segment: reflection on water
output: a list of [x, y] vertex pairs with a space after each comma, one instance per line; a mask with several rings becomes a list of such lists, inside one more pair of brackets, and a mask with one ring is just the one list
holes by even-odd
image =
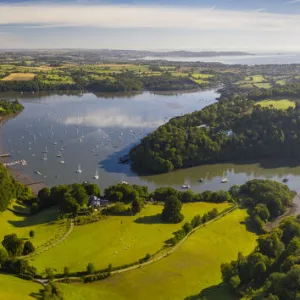
[[[285, 178], [289, 178], [288, 185], [293, 189], [299, 191], [300, 167], [281, 167], [288, 164], [284, 162], [278, 167], [273, 167], [269, 164], [264, 164], [265, 168], [258, 164], [228, 164], [208, 165], [177, 171], [169, 174], [146, 176], [137, 176], [128, 165], [118, 164], [118, 158], [122, 155], [127, 154], [130, 148], [143, 137], [174, 116], [198, 110], [216, 101], [218, 94], [214, 91], [206, 91], [177, 95], [157, 95], [147, 92], [135, 94], [109, 94], [50, 95], [45, 93], [33, 95], [9, 95], [10, 98], [19, 98], [25, 106], [24, 111], [14, 119], [8, 121], [3, 128], [3, 151], [12, 153], [12, 160], [25, 159], [29, 164], [24, 170], [25, 174], [32, 176], [34, 180], [39, 181], [44, 180], [46, 184], [50, 186], [65, 183], [89, 181], [98, 183], [101, 189], [124, 180], [130, 183], [147, 185], [151, 189], [161, 186], [171, 186], [179, 189], [186, 182], [196, 191], [227, 189], [234, 184], [242, 184], [246, 181], [253, 178], [266, 178], [281, 181]], [[224, 175], [229, 179], [228, 183], [220, 183]], [[97, 171], [99, 175], [99, 180], [93, 179]], [[79, 164], [82, 172], [77, 174]], [[204, 183], [198, 182], [201, 177]], [[35, 171], [39, 172], [43, 175], [38, 175]]]

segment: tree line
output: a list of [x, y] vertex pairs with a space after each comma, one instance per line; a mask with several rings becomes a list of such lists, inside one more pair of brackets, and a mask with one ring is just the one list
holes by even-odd
[[169, 90], [182, 90], [198, 88], [200, 85], [186, 77], [174, 76], [170, 73], [164, 73], [158, 76], [148, 76], [147, 74], [138, 76], [133, 72], [129, 71], [114, 75], [112, 79], [108, 78], [100, 79], [95, 79], [94, 77], [90, 77], [84, 72], [79, 70], [70, 72], [74, 83], [63, 83], [58, 81], [46, 82], [38, 76], [29, 81], [0, 81], [0, 92], [8, 92], [12, 91], [23, 92], [32, 92], [58, 90], [86, 90], [92, 92], [120, 92], [133, 91], [152, 90], [156, 91]]
[[288, 217], [281, 222], [280, 226], [269, 233], [258, 237], [258, 245], [250, 255], [246, 256], [239, 253], [237, 260], [227, 263], [221, 264], [221, 269], [223, 281], [228, 285], [238, 298], [269, 300], [294, 300], [299, 298], [300, 294], [300, 218], [299, 217]]
[[13, 199], [17, 198], [18, 199], [22, 201], [31, 199], [32, 195], [32, 193], [31, 189], [18, 182], [13, 178], [5, 167], [1, 164], [0, 165], [0, 211], [5, 211]]

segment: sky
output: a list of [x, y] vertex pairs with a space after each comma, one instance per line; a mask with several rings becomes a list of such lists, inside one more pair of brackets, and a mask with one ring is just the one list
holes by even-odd
[[163, 50], [237, 50], [259, 52], [276, 52], [281, 51], [300, 52], [300, 0], [154, 0], [150, 1], [142, 0], [55, 0], [49, 1], [27, 0], [0, 0], [0, 48], [28, 49], [63, 48]]

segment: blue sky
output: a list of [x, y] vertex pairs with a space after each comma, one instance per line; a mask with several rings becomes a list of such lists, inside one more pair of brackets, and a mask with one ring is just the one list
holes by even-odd
[[132, 49], [157, 50], [176, 49], [197, 50], [206, 49], [229, 50], [266, 51], [300, 51], [300, 42], [298, 38], [300, 33], [300, 0], [170, 0], [135, 1], [131, 0], [77, 0], [53, 1], [23, 0], [0, 0], [0, 48], [94, 48]]

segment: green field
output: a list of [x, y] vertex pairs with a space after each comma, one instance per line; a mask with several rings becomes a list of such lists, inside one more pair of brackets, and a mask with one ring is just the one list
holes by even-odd
[[254, 76], [249, 76], [245, 77], [244, 81], [247, 81], [255, 83], [266, 82], [266, 80], [264, 76], [262, 75], [252, 75]]
[[278, 80], [277, 79], [276, 84], [284, 86], [282, 85], [286, 85], [286, 80]]
[[293, 109], [296, 105], [294, 101], [287, 99], [280, 99], [276, 100], [268, 99], [256, 103], [256, 105], [260, 105], [262, 107], [272, 107], [276, 109], [286, 110], [287, 109], [290, 107], [293, 107]]
[[57, 209], [49, 209], [32, 216], [21, 216], [14, 213], [8, 210], [4, 212], [0, 212], [0, 240], [2, 241], [3, 237], [7, 234], [15, 233], [21, 238], [29, 238], [29, 234], [30, 230], [34, 230], [36, 236], [31, 240], [36, 248], [54, 239], [66, 231], [65, 221], [55, 221], [58, 215]]
[[198, 79], [206, 79], [214, 77], [214, 75], [209, 74], [205, 74], [193, 73], [192, 76], [193, 78]]
[[268, 82], [268, 80], [262, 75], [256, 75], [252, 76], [246, 76], [244, 79], [244, 80], [236, 82], [235, 84], [239, 86], [240, 88], [245, 89], [250, 89], [255, 87], [263, 89], [270, 89], [272, 86], [272, 84]]
[[3, 275], [5, 274], [0, 274], [0, 299], [7, 300], [32, 300], [36, 298], [31, 297], [30, 294], [34, 293], [38, 293], [39, 291], [42, 287], [41, 285], [30, 281], [23, 280], [13, 276]]
[[273, 86], [269, 83], [255, 83], [254, 85], [259, 88], [268, 89], [269, 89]]
[[[143, 257], [148, 253], [153, 254], [162, 248], [166, 240], [172, 237], [172, 233], [180, 228], [184, 224], [165, 224], [160, 221], [160, 214], [163, 208], [161, 205], [147, 205], [140, 214], [133, 216], [110, 216], [95, 223], [75, 227], [73, 231], [66, 241], [47, 251], [32, 258], [32, 263], [41, 272], [47, 267], [54, 267], [58, 272], [62, 272], [64, 267], [68, 266], [71, 272], [85, 270], [88, 263], [93, 262], [97, 270], [107, 267], [109, 263], [116, 266], [134, 262]], [[186, 221], [190, 221], [194, 216], [198, 214], [202, 215], [216, 207], [220, 212], [229, 206], [227, 203], [221, 204], [199, 203], [193, 203], [189, 204], [184, 204], [182, 210]]]
[[256, 243], [256, 235], [247, 231], [245, 225], [241, 224], [247, 215], [246, 210], [236, 210], [217, 221], [198, 230], [193, 234], [172, 254], [168, 257], [160, 261], [141, 268], [113, 276], [105, 280], [90, 284], [60, 285], [65, 295], [66, 299], [83, 300], [106, 299], [118, 300], [129, 299], [141, 299], [145, 300], [160, 299], [184, 299], [185, 297], [198, 295], [203, 289], [212, 288], [206, 291], [206, 297], [211, 300], [228, 299], [232, 299], [229, 294], [223, 294], [227, 291], [220, 287], [210, 288], [221, 283], [221, 276], [220, 267], [221, 263], [230, 261], [236, 258], [239, 251], [248, 254], [252, 251]]

